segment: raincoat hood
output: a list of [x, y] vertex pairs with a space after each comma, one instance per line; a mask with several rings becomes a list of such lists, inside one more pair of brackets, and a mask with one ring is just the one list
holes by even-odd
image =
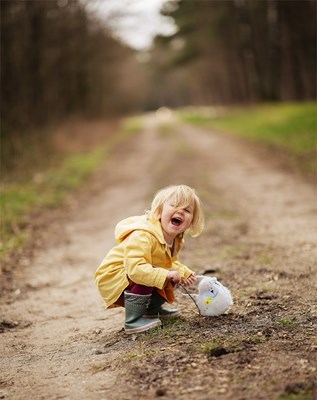
[[161, 226], [160, 222], [156, 217], [149, 214], [146, 214], [141, 216], [134, 216], [123, 220], [118, 223], [115, 229], [115, 238], [118, 244], [119, 244], [128, 236], [135, 230], [143, 230], [148, 232], [155, 236], [158, 241], [162, 244], [166, 244], [164, 237]]

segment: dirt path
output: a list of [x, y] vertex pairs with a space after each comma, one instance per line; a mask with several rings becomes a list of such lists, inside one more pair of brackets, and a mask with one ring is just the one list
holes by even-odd
[[[134, 395], [145, 400], [158, 397], [200, 400], [206, 399], [309, 399], [314, 397], [313, 381], [316, 376], [316, 313], [317, 218], [316, 191], [297, 177], [280, 171], [240, 142], [221, 135], [167, 121], [163, 125], [153, 116], [145, 117], [144, 130], [137, 138], [117, 148], [83, 193], [75, 200], [67, 218], [51, 228], [45, 248], [38, 252], [30, 265], [21, 266], [21, 275], [17, 277], [18, 287], [9, 299], [1, 298], [1, 366], [0, 399], [132, 399]], [[182, 260], [197, 271], [217, 276], [233, 291], [235, 306], [228, 316], [200, 321], [192, 302], [178, 295], [178, 303], [184, 310], [184, 319], [165, 324], [164, 329], [127, 338], [122, 331], [123, 310], [105, 311], [93, 282], [93, 274], [104, 254], [114, 244], [113, 229], [118, 221], [126, 216], [140, 214], [148, 207], [153, 194], [160, 187], [175, 183], [185, 183], [195, 187], [203, 198], [207, 220], [205, 232], [200, 238], [187, 240]]]

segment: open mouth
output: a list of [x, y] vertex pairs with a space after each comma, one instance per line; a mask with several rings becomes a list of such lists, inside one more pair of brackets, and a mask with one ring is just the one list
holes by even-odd
[[171, 220], [171, 223], [175, 226], [180, 226], [182, 222], [182, 219], [177, 217], [173, 217]]

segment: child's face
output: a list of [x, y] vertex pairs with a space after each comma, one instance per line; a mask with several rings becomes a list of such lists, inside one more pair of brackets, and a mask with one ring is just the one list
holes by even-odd
[[193, 218], [194, 209], [195, 207], [194, 202], [190, 203], [186, 208], [176, 209], [172, 199], [164, 203], [162, 208], [161, 221], [162, 228], [165, 239], [170, 244], [176, 236], [184, 232], [190, 228]]

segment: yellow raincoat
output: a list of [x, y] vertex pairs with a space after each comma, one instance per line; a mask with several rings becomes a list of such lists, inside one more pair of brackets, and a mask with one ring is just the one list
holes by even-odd
[[166, 285], [166, 279], [169, 270], [176, 270], [182, 279], [187, 279], [193, 272], [189, 268], [177, 261], [177, 255], [183, 244], [183, 239], [175, 239], [173, 256], [167, 246], [164, 238], [160, 222], [156, 217], [149, 215], [142, 215], [128, 218], [118, 223], [115, 229], [115, 237], [118, 245], [110, 250], [95, 273], [95, 280], [99, 291], [107, 307], [112, 307], [119, 298], [125, 289], [129, 286], [131, 281], [138, 284], [156, 288], [156, 291], [169, 302], [173, 302], [174, 298], [173, 289], [171, 284]]

